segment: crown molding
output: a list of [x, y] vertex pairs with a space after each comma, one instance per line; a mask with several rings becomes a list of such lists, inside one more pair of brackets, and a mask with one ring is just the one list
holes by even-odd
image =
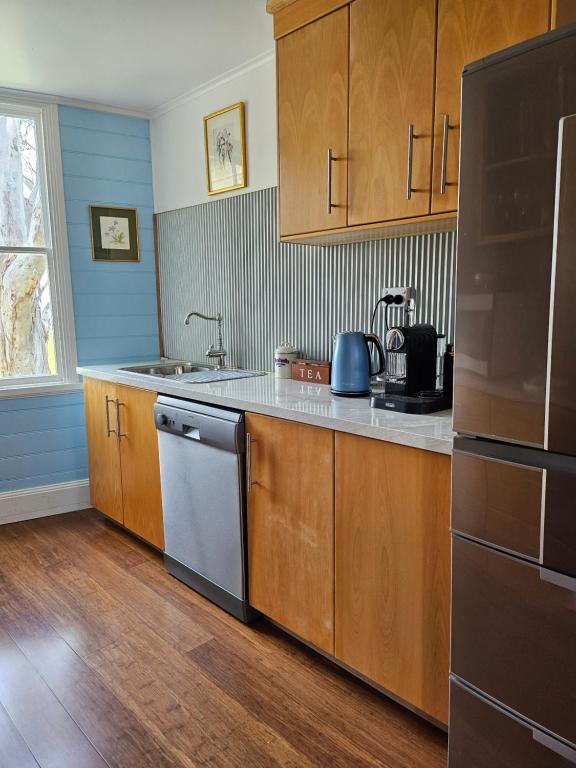
[[275, 57], [275, 50], [271, 49], [249, 60], [243, 64], [228, 70], [222, 74], [179, 96], [169, 100], [150, 111], [150, 117], [156, 118], [184, 105], [229, 82], [273, 61]]
[[71, 98], [50, 94], [16, 89], [4, 88], [0, 88], [0, 100], [4, 99], [17, 102], [20, 101], [28, 103], [56, 104], [70, 106], [98, 111], [118, 114], [130, 117], [134, 117], [146, 119], [150, 119], [150, 112], [144, 111], [133, 110], [111, 105]]

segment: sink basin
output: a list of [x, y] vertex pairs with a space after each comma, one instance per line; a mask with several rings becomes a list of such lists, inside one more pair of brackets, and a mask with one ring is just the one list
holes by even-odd
[[191, 383], [210, 383], [265, 375], [265, 372], [234, 368], [226, 368], [218, 369], [214, 367], [190, 362], [169, 362], [146, 366], [137, 366], [121, 368], [120, 370], [127, 372]]
[[189, 373], [206, 372], [214, 370], [212, 366], [207, 366], [194, 363], [183, 362], [171, 363], [161, 363], [150, 366], [144, 366], [126, 367], [119, 370], [140, 374], [163, 377], [178, 376]]

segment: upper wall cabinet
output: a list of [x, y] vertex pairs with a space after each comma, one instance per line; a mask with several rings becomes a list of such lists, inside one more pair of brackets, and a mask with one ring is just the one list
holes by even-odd
[[460, 117], [460, 78], [465, 64], [545, 32], [549, 29], [550, 0], [442, 0], [438, 0], [438, 23], [436, 76], [432, 213], [457, 210], [458, 197], [459, 147]]
[[349, 199], [348, 224], [354, 225], [428, 214], [430, 202], [430, 162], [432, 146], [432, 125], [434, 90], [435, 0], [356, 0], [350, 7]]
[[279, 161], [280, 207], [280, 231], [282, 236], [346, 226], [347, 220], [347, 163], [349, 8], [345, 7], [306, 26], [279, 40], [277, 47]]
[[550, 27], [576, 20], [576, 0], [325, 0], [268, 0], [277, 40], [280, 235], [283, 239], [324, 244], [454, 227], [458, 194], [461, 71], [466, 63], [547, 31]]

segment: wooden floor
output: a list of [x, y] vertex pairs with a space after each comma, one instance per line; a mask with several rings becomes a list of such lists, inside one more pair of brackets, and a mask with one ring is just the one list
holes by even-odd
[[159, 555], [91, 511], [0, 526], [0, 768], [161, 768], [168, 766], [231, 768], [289, 767], [354, 768], [379, 765], [394, 768], [434, 768], [446, 765], [446, 738], [442, 733], [327, 662], [263, 620], [246, 628], [166, 574]]

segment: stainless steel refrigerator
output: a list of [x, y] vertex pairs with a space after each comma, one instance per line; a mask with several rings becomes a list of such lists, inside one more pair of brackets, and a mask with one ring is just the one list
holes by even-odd
[[457, 433], [453, 461], [453, 564], [449, 768], [565, 768], [576, 765], [576, 26], [553, 32], [469, 65], [463, 75], [455, 353], [454, 426]]

